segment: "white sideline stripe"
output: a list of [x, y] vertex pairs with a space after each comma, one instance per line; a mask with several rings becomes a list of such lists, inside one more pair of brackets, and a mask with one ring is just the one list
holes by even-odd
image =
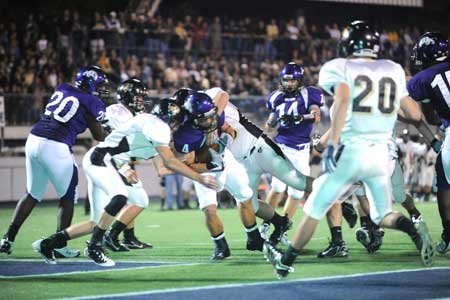
[[[115, 261], [122, 263], [134, 263], [138, 264], [153, 263], [157, 263], [162, 265], [149, 266], [127, 267], [112, 268], [106, 267], [104, 269], [94, 270], [63, 272], [43, 274], [25, 275], [10, 276], [0, 275], [0, 279], [8, 279], [27, 278], [44, 277], [59, 276], [79, 274], [86, 274], [103, 272], [120, 271], [128, 271], [144, 269], [153, 268], [161, 268], [187, 266], [201, 265], [203, 263], [177, 263], [171, 262], [149, 261]], [[42, 262], [46, 265], [42, 259], [0, 259], [0, 266], [2, 261], [15, 261], [19, 262], [23, 261], [30, 262]], [[71, 260], [65, 259], [64, 262], [87, 262], [94, 263], [89, 260]], [[54, 265], [47, 265], [50, 267], [57, 266], [58, 264]]]
[[259, 282], [244, 284], [236, 284], [214, 285], [184, 288], [174, 288], [155, 290], [137, 292], [123, 293], [99, 295], [95, 295], [69, 298], [56, 298], [52, 300], [59, 300], [63, 299], [68, 300], [76, 300], [101, 299], [115, 297], [124, 297], [139, 296], [155, 294], [159, 294], [205, 290], [219, 289], [265, 285], [279, 285], [290, 284], [298, 282], [303, 282], [320, 281], [338, 279], [350, 278], [364, 276], [368, 276], [399, 273], [406, 272], [430, 271], [437, 270], [450, 270], [450, 267], [433, 267], [431, 268], [426, 268], [412, 269], [389, 271], [384, 271], [364, 273], [360, 273], [348, 275], [343, 275], [322, 277], [302, 279], [298, 279], [278, 281]]

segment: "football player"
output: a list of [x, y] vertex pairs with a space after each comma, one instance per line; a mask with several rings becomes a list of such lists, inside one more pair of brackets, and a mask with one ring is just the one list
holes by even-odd
[[[224, 119], [223, 108], [228, 101], [228, 94], [220, 89], [215, 89], [212, 94], [210, 90], [204, 92], [192, 92], [181, 101], [187, 113], [187, 121], [173, 133], [174, 145], [177, 152], [185, 154], [185, 161], [193, 168], [202, 172], [213, 172], [220, 184], [232, 194], [238, 203], [240, 216], [248, 236], [246, 247], [249, 251], [262, 250], [263, 241], [256, 226], [255, 212], [252, 204], [253, 192], [250, 188], [246, 170], [234, 157], [232, 153], [226, 148], [226, 138], [231, 138], [236, 132], [226, 129]], [[204, 212], [207, 227], [216, 246], [212, 260], [221, 260], [231, 255], [225, 236], [223, 225], [217, 213], [217, 192], [194, 183], [199, 202], [199, 206]], [[272, 220], [277, 228], [286, 226], [288, 220], [279, 216], [272, 208], [266, 207], [270, 210], [264, 213], [262, 208], [257, 215]], [[211, 160], [204, 161], [201, 152], [211, 146], [215, 146], [216, 151], [211, 149]], [[218, 139], [214, 139], [208, 134], [214, 134], [219, 127], [224, 135]], [[214, 103], [222, 103], [220, 111]], [[223, 157], [223, 162], [217, 158], [218, 154]], [[211, 100], [210, 93], [215, 101]]]
[[[264, 251], [276, 271], [278, 277], [285, 277], [293, 270], [292, 266], [301, 249], [309, 242], [320, 220], [337, 199], [341, 197], [354, 182], [362, 181], [368, 191], [371, 217], [375, 223], [387, 228], [397, 229], [409, 235], [419, 251], [423, 265], [431, 266], [434, 252], [432, 242], [425, 224], [421, 222], [414, 223], [400, 213], [392, 211], [391, 202], [389, 163], [389, 144], [399, 108], [407, 118], [418, 121], [421, 119], [421, 112], [416, 102], [407, 96], [405, 73], [401, 66], [389, 60], [378, 59], [380, 41], [378, 32], [368, 23], [361, 21], [354, 21], [343, 31], [340, 47], [342, 57], [329, 61], [323, 65], [319, 74], [319, 85], [327, 92], [334, 95], [334, 108], [330, 134], [322, 163], [324, 173], [315, 181], [313, 189], [304, 206], [304, 215], [298, 226], [290, 245], [284, 255], [274, 246], [266, 241]], [[336, 163], [335, 149], [339, 148], [339, 159]]]
[[[284, 67], [280, 73], [280, 88], [268, 95], [266, 105], [270, 112], [269, 118], [264, 129], [268, 132], [274, 131], [277, 126], [277, 133], [274, 139], [277, 144], [295, 168], [305, 175], [310, 175], [309, 157], [310, 155], [310, 137], [313, 123], [320, 121], [320, 108], [323, 104], [323, 95], [320, 90], [312, 86], [306, 87], [302, 85], [304, 73], [303, 67], [293, 62], [291, 62]], [[284, 209], [284, 213], [290, 219], [292, 219], [301, 200], [306, 196], [303, 191], [297, 190], [289, 186], [287, 190], [288, 196]], [[286, 189], [286, 184], [273, 176], [270, 190], [266, 200], [272, 207], [276, 208]], [[268, 237], [269, 224], [264, 222], [260, 228], [261, 233], [264, 238]], [[281, 241], [285, 244], [288, 243], [286, 236], [284, 234]]]
[[443, 229], [440, 240], [437, 245], [436, 250], [442, 254], [450, 251], [450, 141], [449, 137], [450, 111], [450, 77], [449, 46], [448, 42], [441, 33], [434, 32], [428, 32], [421, 36], [413, 47], [412, 64], [419, 72], [412, 77], [407, 86], [410, 96], [417, 101], [422, 102], [422, 110], [428, 122], [433, 125], [440, 125], [445, 132], [445, 137], [436, 162], [437, 184], [438, 191], [437, 196], [438, 205]]
[[[260, 176], [264, 173], [270, 173], [288, 185], [298, 190], [311, 191], [313, 178], [304, 175], [294, 167], [284, 154], [277, 144], [272, 141], [261, 129], [252, 123], [232, 104], [228, 102], [228, 98], [220, 95], [228, 95], [221, 88], [213, 88], [205, 91], [213, 100], [218, 112], [223, 111], [224, 122], [219, 131], [211, 131], [210, 136], [218, 137], [224, 147], [228, 148], [236, 160], [244, 166], [248, 177], [250, 186], [253, 192], [252, 205], [241, 205], [239, 208], [243, 214], [243, 210], [248, 210], [249, 214], [256, 213], [256, 215], [264, 220], [268, 220], [276, 227], [269, 238], [275, 243], [279, 242], [283, 234], [289, 226], [289, 219], [285, 216], [282, 217], [275, 213], [272, 207], [263, 201], [259, 201], [257, 197], [257, 193]], [[255, 227], [248, 228], [248, 234], [253, 234], [255, 237], [260, 234], [254, 232], [257, 228], [255, 223]], [[222, 115], [216, 114], [216, 118], [222, 118]]]
[[[115, 217], [127, 203], [130, 194], [123, 179], [130, 185], [138, 184], [139, 179], [136, 173], [129, 164], [132, 157], [138, 159], [149, 159], [157, 155], [161, 157], [165, 167], [201, 183], [210, 188], [217, 189], [218, 185], [212, 176], [203, 176], [187, 166], [175, 157], [169, 146], [171, 135], [170, 128], [171, 118], [167, 118], [165, 122], [154, 114], [142, 113], [121, 124], [106, 137], [105, 141], [90, 149], [83, 159], [83, 167], [88, 178], [90, 199], [94, 204], [104, 208], [92, 230], [92, 236], [85, 250], [85, 255], [91, 259], [98, 265], [106, 267], [114, 266], [115, 262], [105, 255], [102, 243], [106, 231], [113, 221]], [[51, 250], [65, 240], [79, 236], [79, 232], [73, 237], [67, 231], [55, 235], [48, 239], [37, 240], [32, 247], [41, 254], [48, 263], [56, 263]], [[105, 193], [107, 197], [96, 196], [98, 192]], [[97, 203], [106, 199], [104, 203]]]
[[[126, 182], [129, 195], [129, 203], [118, 215], [110, 230], [105, 235], [104, 244], [113, 251], [127, 251], [130, 249], [137, 249], [152, 248], [154, 245], [140, 241], [136, 236], [134, 230], [134, 220], [144, 209], [148, 207], [148, 196], [140, 180], [136, 183], [131, 185]], [[138, 79], [134, 78], [125, 81], [120, 84], [117, 89], [117, 98], [119, 103], [108, 106], [106, 110], [106, 126], [113, 130], [123, 123], [129, 120], [134, 116], [147, 110], [145, 101], [147, 94], [147, 90], [144, 84]], [[118, 238], [121, 232], [124, 232], [123, 243], [120, 243]], [[129, 165], [134, 171], [134, 160], [132, 157]], [[106, 197], [105, 193], [98, 195], [98, 197]], [[93, 214], [99, 214], [103, 208], [99, 210]], [[103, 203], [106, 201], [100, 201], [91, 204]], [[91, 219], [98, 220], [97, 216]]]
[[[78, 169], [72, 153], [72, 147], [75, 142], [76, 136], [89, 128], [94, 138], [99, 141], [103, 140], [105, 135], [100, 124], [105, 118], [105, 105], [102, 101], [110, 94], [107, 88], [108, 80], [105, 73], [98, 66], [90, 66], [77, 71], [74, 85], [67, 83], [60, 83], [51, 97], [40, 120], [33, 127], [27, 139], [25, 147], [27, 179], [26, 194], [18, 201], [10, 226], [0, 242], [0, 252], [10, 254], [18, 231], [37, 203], [42, 201], [49, 182], [53, 185], [59, 198], [58, 220], [57, 231], [61, 231], [70, 226], [72, 220], [74, 203], [77, 197], [78, 175]], [[75, 257], [79, 255], [79, 251], [68, 249], [66, 243], [62, 243], [55, 250], [55, 255], [61, 257]]]

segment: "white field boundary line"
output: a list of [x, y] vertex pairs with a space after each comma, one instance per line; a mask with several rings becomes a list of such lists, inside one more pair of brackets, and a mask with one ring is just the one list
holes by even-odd
[[401, 270], [361, 273], [346, 275], [331, 276], [301, 279], [297, 279], [278, 281], [259, 282], [243, 284], [235, 284], [213, 285], [183, 288], [174, 288], [155, 290], [137, 292], [123, 293], [100, 295], [96, 295], [67, 298], [57, 298], [52, 300], [78, 300], [99, 299], [103, 299], [117, 297], [123, 297], [140, 296], [156, 294], [160, 294], [206, 290], [221, 289], [265, 285], [282, 285], [300, 282], [322, 281], [367, 276], [371, 276], [387, 274], [404, 273], [408, 273], [422, 271], [450, 270], [450, 267], [434, 267], [430, 268], [408, 269]]
[[[105, 267], [104, 269], [83, 271], [83, 270], [67, 272], [63, 272], [44, 274], [23, 275], [11, 276], [0, 275], [0, 279], [14, 279], [27, 278], [46, 277], [59, 276], [81, 274], [87, 274], [104, 272], [121, 271], [129, 271], [145, 269], [175, 267], [200, 265], [204, 263], [179, 263], [171, 262], [149, 261], [115, 261], [122, 263], [136, 263], [136, 265], [149, 263], [160, 264], [152, 266], [151, 265], [145, 266], [127, 267], [111, 268]], [[43, 260], [27, 259], [12, 259], [10, 260], [2, 260], [5, 261], [15, 261], [19, 262], [23, 261], [30, 262], [42, 262], [45, 264]], [[64, 262], [87, 262], [94, 263], [89, 260], [64, 260]], [[58, 266], [56, 265], [49, 265], [49, 267]], [[0, 266], [2, 261], [0, 260]]]

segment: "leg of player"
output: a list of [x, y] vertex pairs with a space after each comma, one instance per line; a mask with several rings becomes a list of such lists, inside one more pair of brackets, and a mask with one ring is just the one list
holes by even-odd
[[367, 193], [373, 196], [368, 198], [370, 209], [370, 215], [373, 222], [378, 225], [385, 228], [390, 228], [399, 230], [409, 235], [418, 250], [419, 250], [422, 262], [426, 266], [431, 266], [433, 261], [434, 251], [434, 247], [426, 225], [423, 221], [413, 223], [412, 221], [399, 212], [393, 212], [391, 201], [392, 195], [389, 194], [392, 185], [389, 179], [380, 177], [373, 177], [365, 180], [365, 185], [368, 190]]
[[242, 224], [244, 225], [247, 236], [247, 242], [246, 246], [247, 250], [254, 251], [262, 251], [264, 240], [261, 236], [257, 226], [255, 212], [252, 204], [252, 200], [248, 198], [248, 200], [238, 203], [238, 209]]
[[[256, 212], [256, 216], [264, 220], [264, 223], [270, 224], [274, 224], [274, 230], [270, 236], [269, 236], [267, 232], [267, 237], [260, 236], [265, 240], [269, 240], [275, 245], [281, 241], [282, 242], [287, 230], [292, 226], [292, 222], [290, 220], [286, 215], [284, 216], [279, 215], [268, 203], [264, 201], [258, 200], [258, 207]], [[286, 236], [287, 246], [289, 243]]]
[[343, 215], [342, 214], [341, 203], [335, 203], [326, 214], [327, 222], [330, 230], [331, 236], [331, 240], [328, 247], [321, 252], [316, 255], [320, 258], [347, 257], [348, 255], [348, 249], [343, 239], [342, 232], [342, 227], [341, 227]]
[[15, 210], [12, 220], [9, 227], [7, 231], [3, 237], [0, 241], [0, 253], [12, 254], [12, 247], [19, 229], [30, 214], [38, 201], [34, 198], [28, 193], [22, 197], [17, 204]]
[[329, 174], [327, 173], [316, 179], [313, 190], [306, 202], [304, 208], [304, 214], [297, 227], [291, 240], [291, 244], [283, 255], [276, 247], [269, 242], [265, 242], [264, 253], [267, 258], [272, 264], [279, 278], [286, 277], [289, 273], [293, 271], [292, 265], [299, 254], [300, 250], [309, 242], [316, 229], [318, 222], [332, 206], [351, 186], [350, 178], [351, 174], [346, 167], [339, 168], [339, 164], [334, 173]]
[[130, 249], [138, 249], [153, 248], [152, 244], [147, 242], [143, 242], [139, 240], [135, 233], [135, 222], [133, 219], [127, 226], [124, 231], [124, 239], [123, 237], [122, 243]]
[[368, 253], [374, 253], [379, 250], [383, 242], [383, 238], [385, 233], [383, 229], [380, 226], [373, 222], [370, 216], [370, 205], [364, 189], [362, 187], [362, 190], [358, 190], [356, 197], [359, 203], [358, 210], [360, 217], [360, 221], [361, 227], [355, 231], [356, 239], [367, 249]]
[[284, 194], [284, 190], [281, 192], [276, 191], [272, 186], [267, 195], [266, 202], [271, 206], [274, 208], [277, 208], [279, 203], [281, 200]]
[[[129, 251], [129, 247], [119, 242], [119, 237], [120, 233], [126, 229], [128, 224], [132, 223], [135, 218], [144, 210], [144, 208], [133, 204], [128, 204], [125, 208], [121, 210], [115, 221], [112, 225], [110, 230], [105, 233], [104, 243], [107, 247], [113, 251], [122, 252]], [[134, 227], [134, 222], [132, 227]]]
[[[62, 198], [59, 203], [58, 216], [58, 223], [57, 232], [61, 231], [67, 228], [71, 225], [74, 211], [74, 199]], [[74, 258], [80, 256], [80, 251], [68, 248], [67, 243], [62, 245], [62, 247], [56, 248], [54, 252], [56, 258]]]
[[46, 238], [40, 239], [36, 241], [32, 244], [33, 249], [41, 255], [48, 264], [56, 264], [55, 253], [55, 249], [59, 249], [66, 245], [69, 240], [77, 238], [92, 233], [93, 228], [96, 224], [92, 221], [85, 221], [71, 226], [52, 235]]
[[416, 222], [414, 223], [400, 213], [396, 212], [391, 212], [385, 216], [382, 220], [380, 225], [384, 227], [389, 228], [396, 229], [404, 232], [410, 236], [416, 247], [420, 251], [422, 262], [425, 266], [431, 266], [433, 261], [434, 251], [434, 246], [433, 244], [427, 228], [424, 222]]
[[[412, 197], [409, 193], [406, 193], [406, 197], [404, 202], [401, 203], [402, 205], [407, 211], [410, 216], [411, 220], [414, 222], [423, 218], [420, 212], [415, 205], [414, 201]], [[394, 200], [395, 202], [395, 197]]]
[[211, 257], [211, 260], [216, 261], [220, 261], [232, 256], [225, 236], [223, 223], [217, 213], [217, 192], [204, 186], [197, 182], [193, 182], [195, 190], [198, 200], [199, 204], [199, 208], [203, 211], [205, 218], [205, 222], [206, 226], [215, 245], [215, 250]]
[[438, 189], [437, 198], [440, 216], [441, 218], [443, 230], [441, 235], [441, 239], [438, 243], [436, 248], [439, 253], [443, 254], [450, 251], [450, 190], [446, 189]]
[[231, 253], [225, 237], [223, 224], [221, 220], [217, 214], [217, 204], [211, 204], [206, 207], [203, 210], [205, 217], [205, 222], [212, 239], [216, 246], [215, 251], [210, 259], [214, 261], [219, 261], [227, 258], [231, 256]]
[[[284, 185], [283, 191], [279, 191], [276, 187], [272, 186], [267, 195], [266, 201], [265, 202], [269, 204], [272, 208], [276, 209], [284, 194], [286, 187], [286, 185]], [[263, 221], [259, 229], [261, 236], [265, 240], [269, 238], [270, 225], [270, 221]], [[273, 185], [276, 178], [272, 178], [272, 185]]]

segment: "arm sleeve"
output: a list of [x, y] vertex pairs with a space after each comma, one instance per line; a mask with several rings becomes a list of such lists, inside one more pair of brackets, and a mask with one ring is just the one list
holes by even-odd
[[282, 93], [281, 91], [274, 91], [267, 97], [266, 102], [266, 106], [269, 111], [273, 112], [277, 111], [275, 110], [276, 106], [276, 103], [279, 95], [283, 94]]
[[142, 129], [142, 133], [145, 135], [148, 140], [154, 143], [155, 147], [162, 146], [169, 146], [171, 135], [170, 129], [168, 125], [162, 121], [158, 119], [157, 118], [156, 122], [151, 121], [149, 122], [145, 122]]
[[98, 122], [102, 122], [105, 118], [106, 112], [106, 108], [104, 103], [98, 98], [94, 96], [92, 96], [92, 97], [89, 101], [88, 108], [89, 112]]
[[219, 87], [215, 87], [210, 89], [209, 89], [205, 91], [206, 94], [212, 99], [213, 99], [219, 94], [225, 91]]
[[309, 108], [314, 105], [320, 107], [324, 105], [324, 96], [321, 90], [317, 88], [313, 87], [308, 87], [308, 97], [309, 99], [308, 104], [308, 108]]
[[421, 78], [421, 73], [417, 73], [407, 84], [407, 91], [410, 97], [417, 101], [423, 101], [427, 99], [426, 93], [426, 89], [423, 83], [422, 76]]
[[339, 59], [335, 59], [324, 64], [321, 69], [319, 73], [319, 86], [329, 94], [333, 96], [335, 86], [340, 83], [347, 83], [345, 75], [345, 66], [346, 60], [341, 58]]

